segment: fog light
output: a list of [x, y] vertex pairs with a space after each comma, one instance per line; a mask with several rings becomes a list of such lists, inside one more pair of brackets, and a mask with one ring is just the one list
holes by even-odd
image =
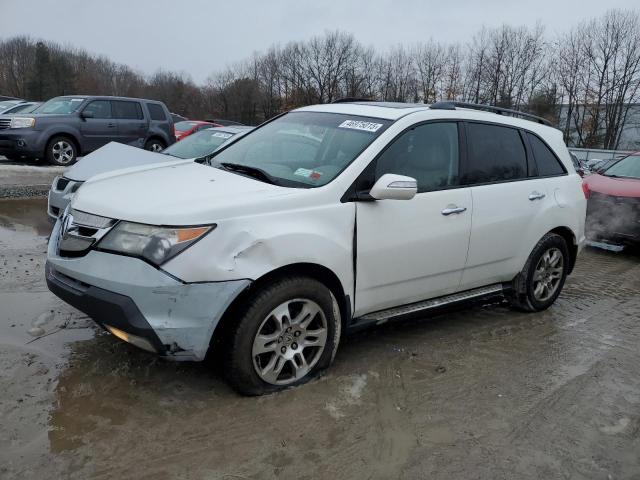
[[142, 349], [153, 353], [157, 353], [157, 351], [147, 339], [134, 335], [128, 333], [109, 325], [105, 324], [105, 328], [111, 333], [118, 338], [126, 342], [136, 346]]

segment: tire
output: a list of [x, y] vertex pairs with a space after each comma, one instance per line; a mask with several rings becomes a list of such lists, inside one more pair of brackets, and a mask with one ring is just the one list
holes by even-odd
[[[246, 395], [263, 395], [307, 382], [332, 363], [339, 343], [341, 332], [341, 317], [336, 299], [328, 288], [315, 279], [297, 276], [279, 280], [257, 291], [254, 297], [241, 307], [236, 328], [229, 336], [225, 372], [228, 382], [240, 393]], [[304, 341], [318, 345], [301, 346]], [[258, 335], [264, 337], [261, 342]]]
[[531, 253], [523, 269], [513, 281], [512, 290], [508, 297], [509, 302], [514, 309], [527, 312], [536, 312], [545, 310], [553, 304], [561, 292], [569, 270], [570, 257], [567, 243], [563, 237], [549, 232], [540, 240]]
[[78, 149], [74, 141], [64, 136], [54, 136], [47, 144], [45, 155], [47, 162], [53, 165], [62, 166], [68, 166], [73, 164], [77, 161]]
[[149, 151], [159, 152], [165, 149], [166, 145], [161, 140], [154, 138], [152, 138], [146, 141], [144, 148]]

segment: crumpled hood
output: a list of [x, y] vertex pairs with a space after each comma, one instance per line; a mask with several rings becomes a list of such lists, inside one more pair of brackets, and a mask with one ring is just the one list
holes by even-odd
[[263, 211], [269, 208], [268, 200], [299, 195], [306, 190], [275, 186], [240, 175], [190, 161], [183, 162], [134, 172], [122, 170], [92, 178], [79, 189], [71, 203], [72, 208], [101, 216], [157, 225], [192, 225], [214, 223], [222, 219]]
[[171, 156], [149, 151], [115, 142], [110, 143], [80, 159], [78, 162], [66, 170], [64, 174], [65, 177], [76, 181], [85, 181], [96, 175], [115, 170], [126, 168], [137, 167], [181, 160]]

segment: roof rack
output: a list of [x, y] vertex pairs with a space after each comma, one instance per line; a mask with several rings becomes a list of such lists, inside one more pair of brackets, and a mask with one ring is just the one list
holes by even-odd
[[362, 102], [368, 102], [375, 101], [370, 98], [358, 97], [344, 97], [335, 100], [331, 102], [332, 104], [339, 103]]
[[487, 105], [454, 101], [439, 101], [441, 102], [436, 102], [430, 105], [430, 109], [450, 110], [454, 110], [458, 107], [490, 112], [502, 115], [506, 114], [515, 117], [519, 117], [549, 126], [554, 126], [551, 122], [544, 118], [528, 113], [515, 110]]

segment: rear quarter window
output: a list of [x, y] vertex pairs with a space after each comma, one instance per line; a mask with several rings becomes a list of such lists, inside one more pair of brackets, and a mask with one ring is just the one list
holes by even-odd
[[147, 103], [147, 108], [148, 108], [151, 120], [165, 121], [166, 120], [166, 116], [164, 110], [161, 105], [149, 103]]
[[499, 182], [527, 178], [527, 164], [526, 151], [518, 129], [496, 125], [477, 123], [466, 123], [466, 127], [468, 160], [464, 170], [461, 183], [466, 185]]
[[538, 176], [546, 176], [561, 175], [565, 173], [565, 170], [560, 161], [547, 145], [539, 138], [535, 135], [527, 132], [527, 136], [530, 143], [538, 170]]

